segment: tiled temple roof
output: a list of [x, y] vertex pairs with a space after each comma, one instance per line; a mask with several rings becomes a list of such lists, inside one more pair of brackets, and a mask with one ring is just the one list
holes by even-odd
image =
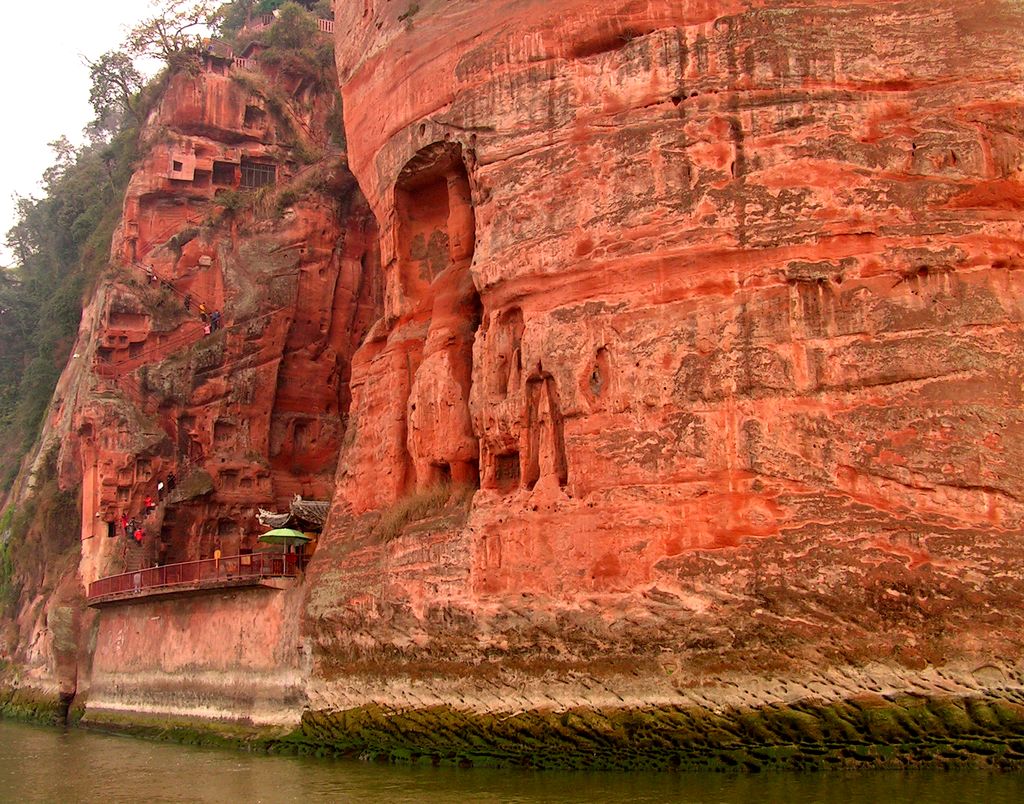
[[323, 528], [330, 506], [330, 501], [303, 500], [301, 496], [297, 495], [292, 501], [288, 512], [278, 513], [258, 508], [257, 519], [262, 525], [271, 528], [294, 526], [317, 530]]

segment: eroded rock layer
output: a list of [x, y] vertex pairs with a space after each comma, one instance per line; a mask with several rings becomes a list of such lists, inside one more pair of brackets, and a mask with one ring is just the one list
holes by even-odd
[[[61, 379], [42, 441], [52, 446], [61, 488], [81, 490], [81, 551], [46, 569], [53, 594], [38, 589], [18, 614], [16, 633], [4, 636], [15, 683], [44, 700], [54, 691], [80, 714], [88, 703], [90, 720], [200, 718], [279, 727], [297, 722], [303, 705], [297, 626], [302, 594], [257, 586], [108, 608], [100, 613], [85, 608], [85, 591], [99, 577], [257, 550], [257, 509], [286, 510], [294, 495], [329, 500], [350, 404], [349, 378], [353, 354], [382, 308], [376, 221], [346, 165], [340, 131], [328, 121], [340, 115], [334, 78], [298, 60], [284, 66], [210, 52], [192, 68], [170, 73], [140, 134], [138, 163], [114, 237], [109, 268], [84, 312], [74, 356]], [[215, 566], [224, 587], [254, 564], [244, 558]], [[141, 545], [127, 531], [141, 530]]]
[[[289, 76], [237, 70], [210, 59], [198, 74], [178, 73], [170, 80], [144, 134], [145, 156], [129, 187], [113, 251], [114, 275], [88, 309], [80, 359], [91, 359], [100, 382], [74, 401], [76, 439], [65, 447], [67, 471], [83, 475], [84, 579], [110, 574], [126, 550], [120, 527], [124, 515], [141, 521], [145, 497], [162, 504], [144, 521], [146, 561], [175, 562], [211, 557], [216, 549], [229, 556], [254, 546], [256, 507], [284, 507], [294, 494], [329, 499], [349, 401], [348, 380], [352, 355], [379, 310], [375, 222], [337, 151], [331, 154], [324, 122], [334, 102], [330, 89], [315, 90]], [[178, 487], [161, 503], [156, 487], [174, 472]], [[204, 325], [217, 312], [220, 323], [204, 334]]]
[[[581, 705], [636, 707], [668, 705], [693, 691], [774, 674], [800, 680], [801, 695], [854, 695], [874, 685], [872, 672], [840, 685], [829, 673], [873, 661], [910, 679], [935, 667], [990, 668], [993, 678], [964, 687], [979, 693], [1014, 676], [1024, 615], [1024, 487], [1018, 465], [1024, 453], [1021, 216], [1024, 199], [1023, 11], [1015, 3], [657, 2], [490, 2], [425, 0], [407, 11], [382, 0], [340, 5], [337, 44], [352, 168], [381, 227], [386, 314], [353, 360], [351, 420], [327, 542], [309, 578], [307, 630], [318, 647], [311, 702], [324, 712], [415, 711], [442, 704], [480, 713]], [[470, 505], [430, 503], [432, 488], [449, 481], [475, 489]], [[485, 694], [460, 682], [468, 667], [479, 673]]]

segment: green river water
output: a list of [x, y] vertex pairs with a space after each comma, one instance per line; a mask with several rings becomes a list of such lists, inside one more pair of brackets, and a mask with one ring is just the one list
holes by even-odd
[[700, 802], [807, 802], [951, 804], [956, 801], [995, 804], [1024, 802], [1024, 773], [973, 771], [883, 771], [739, 774], [699, 773], [571, 773], [381, 765], [348, 760], [327, 760], [250, 754], [145, 741], [72, 729], [67, 731], [0, 720], [0, 802], [448, 802]]

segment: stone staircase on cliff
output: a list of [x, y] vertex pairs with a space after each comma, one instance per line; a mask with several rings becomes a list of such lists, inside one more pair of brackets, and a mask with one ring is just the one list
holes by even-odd
[[146, 568], [146, 548], [145, 541], [140, 545], [136, 543], [133, 539], [129, 539], [126, 547], [125, 564], [125, 573], [131, 573], [136, 572], [142, 569]]
[[149, 515], [143, 517], [142, 526], [145, 532], [142, 543], [137, 543], [131, 536], [127, 536], [123, 555], [125, 568], [123, 572], [132, 573], [155, 566], [160, 546], [160, 538], [157, 534], [161, 533], [168, 500], [164, 499]]
[[[159, 417], [159, 401], [136, 375], [136, 370], [149, 364], [159, 362], [207, 337], [194, 323], [182, 331], [146, 348], [131, 353], [128, 359], [116, 360], [97, 353], [94, 358], [94, 372], [108, 384], [116, 386], [146, 414]], [[146, 535], [140, 547], [130, 536], [122, 553], [125, 572], [133, 572], [155, 566], [166, 557], [169, 535], [167, 526], [173, 523], [175, 502], [181, 498], [170, 492], [153, 513], [143, 518]], [[132, 259], [124, 264], [144, 275], [147, 286], [157, 285], [168, 290], [177, 297], [188, 318], [208, 321], [214, 307], [190, 292], [186, 293], [174, 286], [173, 280], [163, 276], [151, 267]], [[220, 329], [230, 332], [241, 326], [250, 326], [256, 321], [286, 312], [289, 308], [285, 305], [244, 321], [226, 325], [221, 322]], [[180, 477], [179, 484], [186, 481], [195, 457], [182, 451], [179, 443], [179, 453], [174, 469]], [[138, 511], [128, 510], [129, 515], [139, 515]], [[155, 486], [150, 492], [155, 496]]]

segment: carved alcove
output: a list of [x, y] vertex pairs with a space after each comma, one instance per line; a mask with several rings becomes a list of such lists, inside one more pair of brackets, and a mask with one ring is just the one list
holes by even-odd
[[423, 320], [427, 323], [422, 341], [406, 344], [410, 377], [406, 409], [406, 467], [399, 467], [404, 473], [406, 486], [421, 488], [448, 481], [479, 486], [478, 447], [472, 428], [468, 404], [472, 379], [472, 345], [482, 317], [482, 303], [469, 271], [474, 252], [476, 227], [469, 177], [459, 144], [440, 141], [420, 150], [402, 169], [395, 186], [396, 264], [392, 274], [406, 319]]

